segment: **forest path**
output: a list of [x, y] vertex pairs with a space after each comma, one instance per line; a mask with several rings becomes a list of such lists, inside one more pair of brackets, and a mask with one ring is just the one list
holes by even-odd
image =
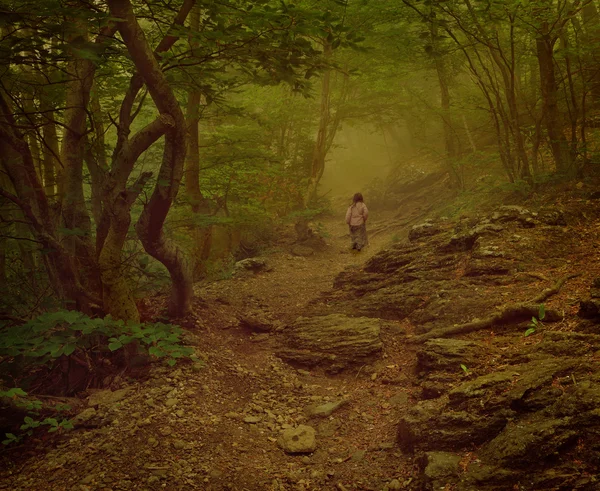
[[[303, 313], [307, 305], [331, 289], [334, 277], [346, 267], [358, 267], [390, 241], [392, 236], [381, 233], [371, 237], [370, 246], [360, 254], [350, 253], [343, 208], [322, 222], [329, 243], [325, 250], [308, 257], [294, 257], [284, 250], [275, 250], [267, 256], [273, 271], [197, 285], [195, 311], [186, 322], [189, 340], [203, 362], [178, 364], [175, 368], [153, 365], [146, 380], [116, 380], [111, 389], [90, 393], [89, 408], [75, 422], [77, 430], [64, 434], [59, 441], [39, 441], [29, 453], [11, 462], [2, 474], [0, 489], [23, 490], [188, 490], [339, 490], [354, 489], [375, 490], [394, 489], [410, 479], [412, 465], [394, 444], [398, 406], [410, 402], [410, 384], [401, 367], [410, 362], [396, 349], [398, 360], [385, 356], [375, 364], [332, 375], [319, 371], [297, 370], [276, 358], [277, 334], [255, 335], [240, 326], [240, 317], [261, 313], [280, 327]], [[283, 429], [307, 424], [317, 430], [317, 450], [311, 454], [289, 455], [277, 443]], [[305, 412], [308, 406], [335, 403], [344, 400], [345, 404], [326, 417], [311, 417]], [[381, 229], [393, 214], [381, 215], [372, 212], [369, 229]], [[384, 339], [384, 345], [398, 347], [394, 339]], [[160, 308], [158, 301], [150, 310]], [[383, 373], [389, 382], [381, 381]]]

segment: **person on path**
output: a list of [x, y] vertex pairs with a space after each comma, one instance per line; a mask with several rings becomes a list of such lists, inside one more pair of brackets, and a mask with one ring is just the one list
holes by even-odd
[[359, 251], [367, 245], [366, 221], [367, 221], [369, 213], [367, 207], [364, 202], [363, 197], [361, 193], [356, 193], [353, 197], [353, 204], [348, 207], [346, 214], [346, 223], [348, 224], [352, 243], [352, 249]]

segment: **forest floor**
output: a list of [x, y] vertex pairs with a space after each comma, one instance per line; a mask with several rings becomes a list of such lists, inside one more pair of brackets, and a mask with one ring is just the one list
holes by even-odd
[[[374, 254], [402, 237], [420, 210], [406, 209], [401, 228], [386, 228], [386, 224], [399, 219], [398, 213], [373, 214], [369, 226], [372, 231], [369, 248], [359, 253], [351, 253], [343, 213], [342, 207], [323, 222], [328, 247], [308, 257], [293, 256], [289, 251], [290, 240], [268, 254], [271, 271], [197, 284], [194, 313], [183, 323], [188, 332], [187, 341], [195, 347], [201, 363], [182, 362], [173, 368], [154, 364], [142, 379], [116, 379], [110, 390], [90, 392], [87, 412], [76, 419], [76, 430], [49, 439], [39, 438], [5, 453], [0, 474], [0, 489], [21, 490], [227, 490], [374, 490], [409, 489], [418, 463], [398, 449], [396, 438], [399, 409], [418, 401], [417, 390], [411, 381], [416, 347], [408, 345], [391, 330], [382, 331], [383, 353], [377, 361], [335, 374], [294, 368], [277, 358], [278, 333], [306, 310], [307, 306], [331, 292], [334, 278], [345, 268], [359, 268]], [[549, 306], [573, 304], [599, 273], [597, 244], [600, 233], [600, 220], [594, 219], [586, 225], [579, 250], [567, 252], [570, 270], [585, 273], [552, 299]], [[304, 424], [317, 429], [317, 450], [307, 455], [286, 454], [277, 442], [282, 430]], [[247, 330], [239, 320], [249, 315], [263, 317], [275, 328], [270, 332], [258, 333]], [[307, 412], [307, 407], [344, 400], [344, 404], [323, 418], [313, 418]], [[162, 308], [165, 298], [159, 297], [145, 301], [144, 309], [149, 316]], [[399, 327], [410, 330], [410, 323], [398, 322]]]
[[[197, 489], [207, 490], [382, 489], [387, 482], [403, 483], [410, 478], [411, 463], [395, 447], [395, 401], [409, 399], [408, 377], [402, 375], [402, 366], [410, 363], [393, 339], [386, 340], [387, 352], [379, 363], [333, 376], [317, 371], [296, 370], [275, 356], [274, 334], [254, 334], [240, 326], [240, 317], [259, 313], [281, 327], [301, 315], [307, 305], [331, 289], [334, 277], [345, 268], [358, 267], [392, 240], [389, 231], [371, 236], [369, 246], [359, 253], [351, 252], [347, 228], [343, 221], [344, 209], [323, 221], [327, 245], [324, 250], [307, 257], [294, 256], [283, 247], [268, 254], [271, 271], [197, 284], [194, 314], [186, 319], [187, 341], [194, 345], [203, 363], [182, 363], [174, 369], [158, 366], [151, 368], [144, 380], [116, 380], [111, 391], [92, 393], [94, 410], [80, 418], [78, 428], [56, 440], [38, 440], [25, 447], [20, 455], [11, 454], [1, 476], [0, 489], [22, 490]], [[319, 448], [310, 455], [287, 455], [277, 444], [280, 430], [301, 424], [318, 424]], [[304, 407], [344, 398], [351, 402], [323, 420], [308, 423]], [[393, 373], [406, 381], [405, 387], [382, 385], [377, 378], [383, 372]], [[159, 297], [145, 301], [146, 315], [158, 314], [166, 299]], [[377, 231], [393, 214], [373, 215], [369, 227]]]

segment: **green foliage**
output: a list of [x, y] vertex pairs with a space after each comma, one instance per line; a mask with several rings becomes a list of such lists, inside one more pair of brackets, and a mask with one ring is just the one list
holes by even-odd
[[544, 325], [542, 321], [545, 317], [545, 304], [540, 304], [537, 318], [533, 316], [527, 330], [525, 331], [524, 336], [527, 337], [536, 332], [540, 328]]
[[180, 345], [181, 328], [163, 323], [143, 324], [124, 323], [120, 320], [115, 320], [108, 316], [103, 319], [89, 317], [78, 311], [60, 311], [41, 315], [25, 324], [4, 329], [0, 338], [0, 357], [20, 357], [36, 365], [53, 364], [62, 357], [79, 356], [89, 361], [92, 351], [109, 353], [131, 344], [146, 350], [149, 356], [166, 359], [168, 364], [174, 365], [177, 359], [191, 354], [194, 349]]
[[[17, 435], [13, 433], [5, 433], [5, 439], [1, 442], [5, 445], [19, 442], [26, 436], [31, 436], [36, 428], [47, 426], [49, 433], [65, 430], [73, 429], [73, 425], [69, 420], [64, 418], [60, 421], [54, 417], [46, 417], [42, 419], [39, 418], [39, 412], [42, 408], [42, 402], [38, 400], [22, 400], [28, 395], [22, 388], [12, 388], [4, 391], [0, 391], [0, 399], [5, 398], [10, 398], [15, 406], [26, 409], [31, 415], [25, 416], [23, 422], [20, 426], [21, 434]], [[70, 406], [65, 404], [58, 404], [51, 410], [54, 412], [62, 412], [70, 409]]]
[[465, 374], [469, 374], [469, 370], [467, 366], [463, 364], [460, 364], [460, 368], [462, 369]]

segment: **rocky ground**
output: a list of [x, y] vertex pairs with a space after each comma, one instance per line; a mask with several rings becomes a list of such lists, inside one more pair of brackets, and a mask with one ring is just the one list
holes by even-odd
[[[370, 248], [358, 255], [348, 252], [344, 224], [333, 218], [323, 223], [328, 235], [322, 248], [295, 248], [291, 234], [274, 253], [240, 264], [232, 278], [198, 285], [194, 314], [184, 321], [188, 342], [195, 347], [201, 362], [151, 367], [144, 379], [117, 378], [110, 389], [84, 394], [86, 405], [75, 418], [75, 430], [50, 438], [41, 434], [24, 446], [4, 451], [0, 488], [15, 490], [120, 490], [124, 489], [289, 490], [591, 490], [600, 489], [596, 476], [600, 462], [600, 369], [600, 328], [598, 323], [600, 260], [596, 247], [600, 230], [600, 202], [592, 199], [590, 188], [572, 188], [567, 194], [478, 212], [456, 219], [423, 217], [432, 202], [419, 200], [387, 214], [373, 214]], [[532, 315], [540, 318], [539, 304], [544, 304], [544, 317], [526, 337]], [[163, 298], [148, 299], [147, 312], [156, 312]]]

